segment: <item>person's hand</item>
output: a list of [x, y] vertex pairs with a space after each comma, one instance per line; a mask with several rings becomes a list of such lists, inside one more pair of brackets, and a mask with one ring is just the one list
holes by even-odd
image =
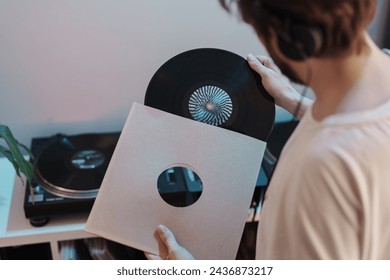
[[288, 78], [283, 75], [278, 67], [274, 64], [273, 60], [269, 57], [263, 56], [256, 56], [249, 54], [247, 58], [249, 64], [251, 68], [255, 71], [261, 76], [263, 85], [265, 89], [275, 100], [276, 105], [281, 106], [284, 100], [288, 94], [295, 91], [290, 82]]
[[194, 258], [191, 253], [190, 253], [183, 247], [178, 244], [173, 234], [167, 227], [163, 225], [159, 225], [156, 231], [157, 237], [160, 239], [159, 242], [161, 241], [163, 246], [166, 246], [169, 255], [156, 255], [149, 253], [145, 252], [146, 258], [150, 260], [193, 260]]
[[262, 56], [256, 56], [249, 54], [247, 58], [249, 66], [260, 75], [262, 79], [262, 83], [265, 89], [275, 100], [275, 104], [285, 109], [292, 114], [298, 113], [296, 111], [299, 102], [302, 102], [300, 111], [296, 117], [300, 118], [306, 110], [307, 106], [313, 102], [309, 99], [305, 97], [302, 101], [301, 95], [293, 88], [288, 78], [282, 74], [279, 68], [278, 68], [270, 57]]

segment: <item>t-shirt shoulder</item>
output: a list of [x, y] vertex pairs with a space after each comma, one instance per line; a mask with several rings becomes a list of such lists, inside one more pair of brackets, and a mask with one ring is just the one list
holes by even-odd
[[372, 109], [357, 112], [341, 113], [330, 116], [321, 121], [315, 120], [313, 116], [312, 107], [309, 107], [302, 120], [306, 120], [311, 126], [328, 125], [347, 125], [352, 126], [357, 125], [361, 125], [364, 123], [369, 123], [381, 121], [386, 120], [390, 121], [390, 99], [388, 101]]

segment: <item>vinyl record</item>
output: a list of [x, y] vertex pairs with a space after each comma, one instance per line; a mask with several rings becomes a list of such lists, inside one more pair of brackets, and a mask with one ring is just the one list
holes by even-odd
[[118, 137], [110, 134], [83, 134], [72, 136], [58, 136], [52, 143], [48, 145], [35, 161], [34, 167], [36, 180], [47, 191], [60, 197], [75, 198], [75, 199], [86, 198], [95, 198], [104, 176], [113, 152], [117, 143]]
[[224, 50], [208, 48], [187, 51], [172, 58], [160, 67], [152, 78], [147, 89], [144, 101], [145, 105], [184, 117], [231, 130], [262, 140], [266, 142], [273, 127], [275, 115], [275, 105], [273, 99], [265, 90], [262, 85], [260, 76], [251, 69], [245, 59], [238, 55]]

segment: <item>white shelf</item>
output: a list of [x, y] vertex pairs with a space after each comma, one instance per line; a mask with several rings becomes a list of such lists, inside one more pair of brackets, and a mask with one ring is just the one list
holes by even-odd
[[88, 214], [83, 214], [73, 215], [69, 217], [60, 217], [51, 219], [48, 224], [42, 227], [34, 227], [30, 225], [29, 220], [25, 218], [23, 206], [25, 190], [25, 187], [20, 179], [16, 176], [12, 165], [4, 158], [0, 158], [0, 247], [4, 247], [40, 243], [50, 243], [52, 251], [52, 255], [54, 259], [59, 259], [58, 244], [59, 241], [75, 239], [95, 237], [95, 236], [84, 231], [84, 227]]

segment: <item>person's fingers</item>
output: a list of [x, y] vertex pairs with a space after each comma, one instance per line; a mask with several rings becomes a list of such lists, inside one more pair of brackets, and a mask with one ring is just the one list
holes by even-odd
[[171, 251], [176, 250], [179, 246], [175, 238], [173, 233], [165, 226], [163, 225], [159, 225], [156, 230], [161, 240], [167, 247], [169, 251]]
[[151, 253], [145, 252], [144, 253], [145, 257], [149, 260], [161, 260], [163, 259], [159, 256]]
[[248, 62], [250, 67], [255, 71], [262, 76], [269, 74], [269, 73], [271, 70], [265, 66], [252, 54], [248, 54], [247, 59]]
[[271, 58], [267, 56], [257, 55], [256, 57], [260, 62], [262, 65], [268, 68], [280, 73], [280, 69], [279, 69]]

